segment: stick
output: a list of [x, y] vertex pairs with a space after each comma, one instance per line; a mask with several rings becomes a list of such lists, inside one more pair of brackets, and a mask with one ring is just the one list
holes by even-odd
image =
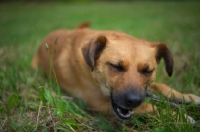
[[180, 109], [180, 106], [173, 102], [163, 101], [157, 96], [156, 95], [151, 93], [151, 92], [147, 90], [146, 93], [146, 97], [147, 97], [154, 101], [164, 103], [169, 103], [172, 108], [176, 108]]

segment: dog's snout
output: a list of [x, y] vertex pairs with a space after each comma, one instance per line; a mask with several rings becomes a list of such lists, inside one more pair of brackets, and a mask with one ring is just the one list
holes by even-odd
[[132, 92], [128, 92], [125, 96], [125, 98], [124, 99], [126, 100], [124, 100], [126, 105], [126, 106], [130, 108], [134, 108], [138, 106], [142, 103], [143, 100], [142, 95], [141, 95], [137, 93]]

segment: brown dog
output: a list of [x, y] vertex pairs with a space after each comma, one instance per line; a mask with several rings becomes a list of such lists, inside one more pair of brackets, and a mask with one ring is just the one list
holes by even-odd
[[[166, 70], [169, 76], [171, 76], [173, 71], [173, 58], [168, 48], [165, 44], [145, 41], [147, 40], [138, 39], [121, 32], [111, 31], [96, 31], [88, 29], [88, 23], [84, 23], [73, 30], [60, 30], [53, 32], [47, 36], [40, 46], [39, 49], [32, 62], [32, 67], [36, 69], [38, 65], [42, 67], [47, 74], [54, 78], [54, 74], [49, 74], [52, 72], [50, 66], [50, 59], [48, 54], [48, 50], [51, 56], [53, 63], [53, 67], [55, 71], [57, 80], [60, 86], [68, 92], [86, 101], [93, 110], [103, 113], [114, 113], [119, 118], [125, 120], [130, 119], [134, 110], [134, 115], [140, 115], [146, 113], [155, 113], [157, 109], [150, 104], [143, 102], [146, 94], [146, 90], [156, 91], [161, 93], [168, 98], [174, 99], [180, 101], [192, 102], [200, 104], [200, 98], [192, 94], [183, 94], [163, 84], [157, 83], [152, 83], [156, 75], [158, 62], [163, 58], [165, 62]], [[48, 49], [47, 51], [45, 44], [48, 44]]]

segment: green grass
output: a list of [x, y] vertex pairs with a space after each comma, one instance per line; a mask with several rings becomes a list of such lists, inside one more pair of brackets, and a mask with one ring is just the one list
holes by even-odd
[[[47, 34], [52, 31], [61, 28], [71, 29], [81, 22], [86, 20], [92, 22], [92, 29], [108, 29], [122, 31], [139, 38], [143, 38], [152, 41], [159, 41], [168, 44], [174, 56], [175, 63], [174, 74], [170, 79], [165, 72], [163, 62], [160, 64], [156, 80], [160, 82], [166, 83], [179, 91], [192, 93], [200, 95], [200, 38], [200, 3], [194, 2], [136, 2], [134, 3], [89, 3], [85, 4], [51, 3], [35, 4], [37, 3], [25, 4], [0, 4], [0, 131], [39, 131], [43, 132], [50, 131], [118, 131], [132, 131], [135, 129], [139, 131], [167, 132], [172, 131], [178, 132], [199, 131], [200, 123], [200, 108], [193, 106], [184, 106], [183, 109], [177, 110], [177, 114], [172, 116], [171, 108], [165, 104], [157, 103], [160, 111], [160, 117], [156, 116], [146, 115], [142, 117], [133, 117], [132, 121], [126, 122], [121, 121], [91, 112], [86, 104], [80, 100], [77, 100], [71, 97], [63, 91], [60, 91], [55, 81], [46, 78], [42, 71], [33, 71], [30, 66], [30, 62], [40, 43]], [[187, 123], [183, 115], [187, 113], [197, 120], [197, 125], [191, 125]], [[165, 109], [165, 114], [161, 111]]]

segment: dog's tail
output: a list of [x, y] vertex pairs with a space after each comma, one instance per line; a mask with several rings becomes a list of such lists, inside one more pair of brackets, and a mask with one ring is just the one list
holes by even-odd
[[32, 60], [31, 64], [32, 68], [36, 70], [38, 68], [39, 60], [37, 53]]
[[84, 22], [80, 24], [75, 28], [78, 29], [89, 28], [90, 26], [90, 22]]

